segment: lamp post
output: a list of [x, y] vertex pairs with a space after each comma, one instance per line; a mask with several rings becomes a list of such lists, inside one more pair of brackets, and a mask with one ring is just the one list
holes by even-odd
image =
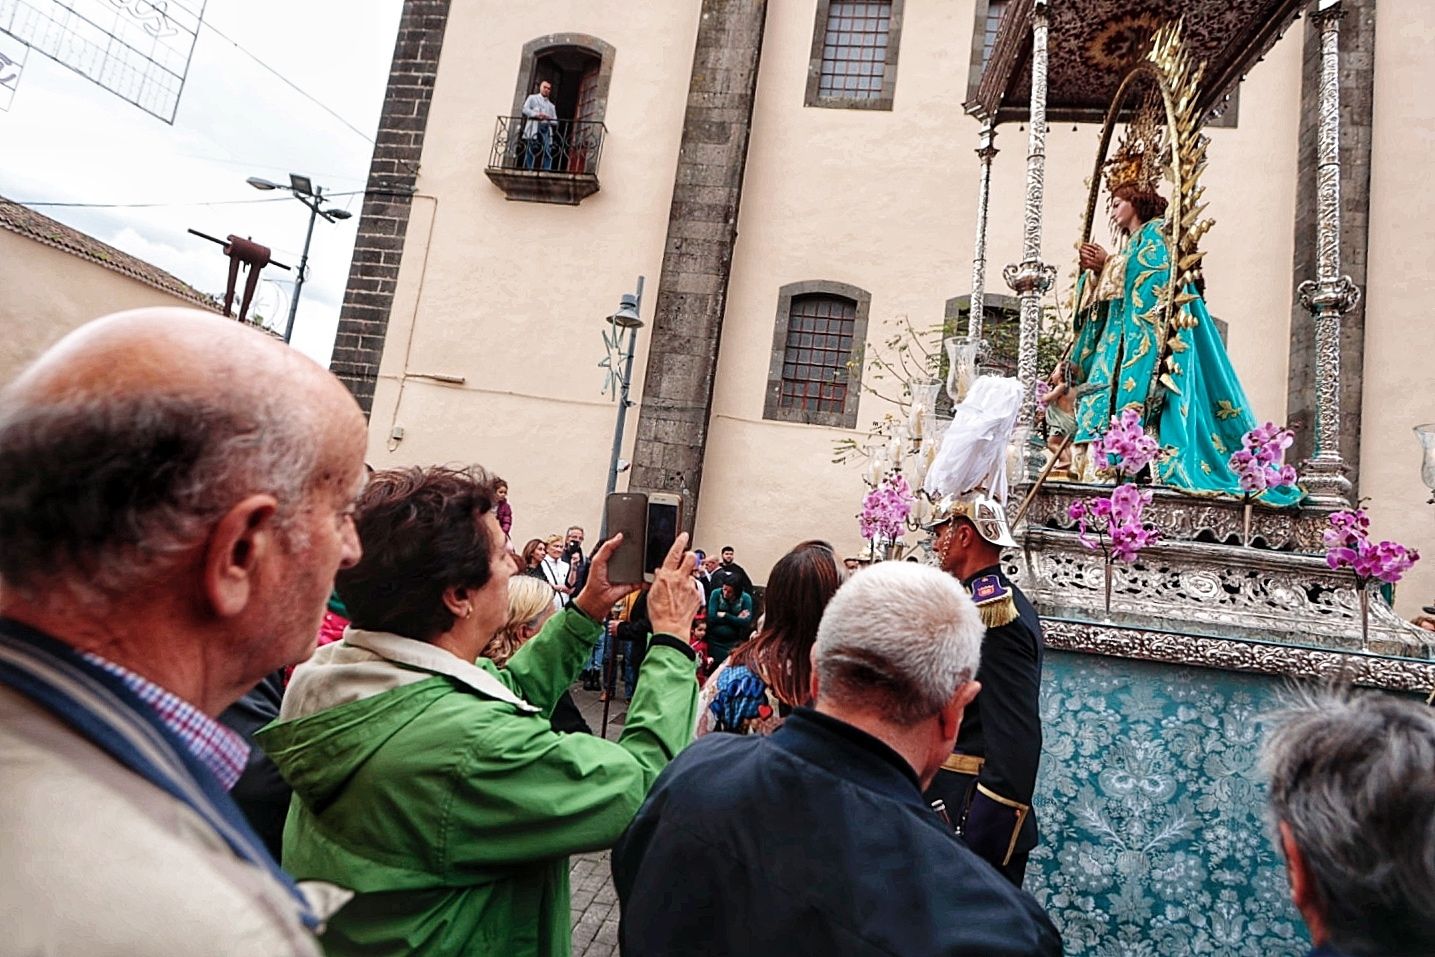
[[[622, 294], [618, 309], [607, 318], [612, 334], [604, 333], [604, 341], [609, 353], [601, 365], [608, 369], [609, 386], [617, 385], [618, 409], [599, 539], [606, 540], [608, 535], [606, 497], [615, 491], [620, 465], [620, 456], [627, 410], [630, 405], [629, 392], [637, 334], [644, 324], [640, 317], [641, 302], [645, 278], [639, 275], [635, 292]], [[604, 690], [601, 735], [606, 740], [609, 719], [609, 706], [616, 687], [614, 636], [606, 636], [603, 643], [602, 684]], [[627, 332], [626, 349], [623, 344], [623, 330]]]
[[[610, 375], [617, 376], [618, 394], [618, 411], [606, 490], [606, 494], [612, 494], [616, 488], [627, 409], [633, 404], [628, 397], [638, 330], [645, 325], [639, 316], [645, 277], [638, 276], [636, 292], [622, 295], [618, 310], [607, 319], [613, 329], [612, 346], [620, 350], [618, 357], [622, 365], [621, 373], [610, 365]], [[626, 349], [621, 345], [622, 330], [628, 331]], [[606, 538], [606, 516], [602, 535]]]
[[283, 339], [287, 344], [291, 338], [303, 285], [307, 276], [307, 261], [316, 219], [322, 217], [330, 222], [351, 218], [352, 214], [346, 210], [334, 207], [322, 210], [323, 200], [322, 188], [314, 185], [309, 177], [290, 173], [290, 185], [277, 184], [259, 177], [250, 177], [245, 181], [255, 189], [266, 190], [282, 189], [290, 191], [293, 196], [310, 209], [310, 218], [297, 275], [295, 288], [283, 334]]

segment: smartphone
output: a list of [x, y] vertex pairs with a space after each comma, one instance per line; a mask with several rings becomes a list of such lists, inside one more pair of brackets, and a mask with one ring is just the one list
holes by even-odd
[[647, 497], [646, 529], [644, 553], [644, 580], [651, 582], [656, 569], [662, 565], [681, 528], [681, 496], [669, 493], [650, 493]]
[[624, 492], [608, 494], [605, 505], [605, 524], [609, 537], [622, 532], [623, 540], [611, 557], [608, 564], [608, 574], [610, 582], [626, 584], [637, 583], [644, 580], [644, 550], [647, 539], [647, 519], [648, 497], [641, 493]]

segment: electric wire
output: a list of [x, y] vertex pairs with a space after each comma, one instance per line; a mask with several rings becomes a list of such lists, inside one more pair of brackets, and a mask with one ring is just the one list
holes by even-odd
[[[292, 197], [284, 196], [237, 200], [203, 200], [179, 202], [115, 203], [52, 201], [35, 201], [17, 200], [0, 197], [5, 203], [34, 208], [104, 208], [109, 209], [132, 208], [166, 208], [206, 206], [240, 205], [282, 202], [287, 201]], [[323, 200], [362, 195], [365, 190], [354, 190], [323, 194]]]
[[350, 130], [372, 144], [375, 142], [373, 138], [336, 111], [300, 87], [283, 74], [223, 32], [207, 20], [201, 20], [201, 24], [217, 36], [226, 41], [296, 92], [316, 105], [341, 123]]

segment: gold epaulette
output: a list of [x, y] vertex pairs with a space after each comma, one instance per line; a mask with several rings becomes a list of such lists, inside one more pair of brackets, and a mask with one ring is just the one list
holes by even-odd
[[971, 596], [978, 609], [984, 624], [988, 629], [1008, 625], [1020, 616], [1015, 604], [1012, 592], [1002, 584], [998, 575], [985, 575], [971, 581]]

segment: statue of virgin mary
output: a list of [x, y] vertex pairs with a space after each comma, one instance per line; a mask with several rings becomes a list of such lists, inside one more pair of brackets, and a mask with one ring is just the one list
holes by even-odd
[[[1172, 280], [1166, 199], [1160, 194], [1163, 124], [1145, 109], [1130, 125], [1117, 152], [1106, 164], [1105, 179], [1113, 228], [1122, 241], [1112, 253], [1094, 243], [1082, 243], [1075, 300], [1077, 333], [1069, 358], [1076, 398], [1074, 442], [1079, 447], [1102, 436], [1114, 415], [1133, 408], [1142, 415], [1147, 433], [1156, 436], [1165, 454], [1153, 465], [1155, 482], [1198, 494], [1245, 495], [1228, 461], [1257, 422], [1198, 288], [1191, 284], [1176, 299], [1185, 315], [1169, 325], [1171, 340], [1162, 340], [1165, 293]], [[1258, 500], [1276, 506], [1295, 504], [1304, 493], [1284, 487], [1263, 493]], [[1087, 457], [1084, 479], [1093, 479], [1101, 464]]]

